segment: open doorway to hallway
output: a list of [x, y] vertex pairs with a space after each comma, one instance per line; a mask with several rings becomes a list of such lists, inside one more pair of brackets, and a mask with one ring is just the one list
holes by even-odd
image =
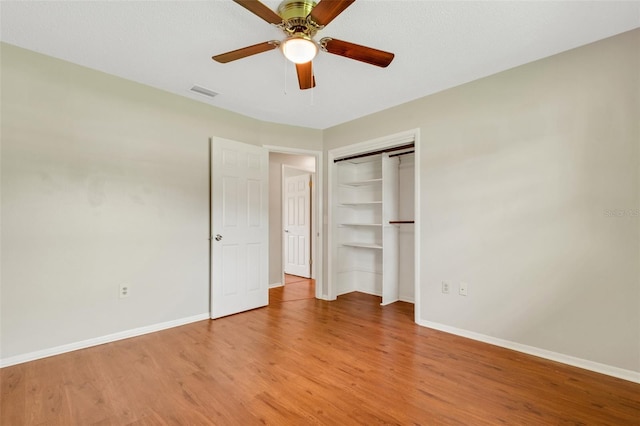
[[[316, 157], [311, 155], [270, 152], [269, 157], [269, 284], [270, 288], [287, 285], [290, 281], [285, 279], [285, 272], [293, 273], [308, 278], [315, 278], [313, 273], [314, 269], [309, 266], [305, 271], [296, 265], [305, 262], [312, 262], [315, 255], [314, 250], [314, 240], [311, 211], [313, 203], [311, 194], [307, 206], [299, 210], [296, 202], [292, 200], [292, 209], [285, 209], [283, 205], [286, 200], [287, 194], [285, 183], [295, 181], [296, 176], [309, 176], [314, 182], [316, 171]], [[299, 211], [308, 221], [308, 230], [304, 231], [294, 227], [285, 226], [285, 217], [298, 214]], [[307, 232], [307, 237], [303, 238], [299, 236], [291, 237], [291, 232], [300, 233]], [[291, 244], [286, 244], [287, 239]]]

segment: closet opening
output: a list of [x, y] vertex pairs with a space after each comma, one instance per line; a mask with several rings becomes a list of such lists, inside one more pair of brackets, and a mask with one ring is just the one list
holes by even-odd
[[330, 166], [329, 175], [329, 294], [332, 299], [354, 291], [380, 296], [382, 306], [399, 301], [414, 303], [418, 302], [419, 261], [419, 241], [416, 237], [419, 213], [416, 152], [419, 148], [417, 130], [336, 149], [329, 151]]

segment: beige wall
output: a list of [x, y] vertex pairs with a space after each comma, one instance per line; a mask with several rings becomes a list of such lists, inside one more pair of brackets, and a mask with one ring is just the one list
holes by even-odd
[[[419, 127], [421, 134], [421, 235], [421, 319], [628, 370], [640, 371], [640, 221], [637, 212], [640, 207], [640, 131], [640, 29], [557, 55], [329, 129], [324, 132], [325, 150]], [[457, 296], [458, 282], [469, 282], [468, 297]], [[440, 293], [443, 279], [454, 284], [453, 295]]]
[[[208, 224], [207, 137], [218, 136], [252, 143], [311, 149], [329, 149], [419, 127], [421, 132], [421, 235], [421, 319], [640, 372], [640, 219], [631, 213], [640, 207], [640, 63], [640, 30], [636, 30], [338, 126], [323, 132], [262, 122], [1, 43], [2, 243], [0, 357], [4, 358], [126, 330], [208, 312]], [[118, 284], [131, 284], [131, 297], [117, 299]], [[451, 295], [442, 295], [439, 284], [446, 279], [455, 286]], [[458, 282], [469, 282], [469, 296], [455, 295]]]
[[[208, 136], [218, 136], [251, 143], [322, 149], [322, 131], [265, 123], [92, 70], [1, 43], [1, 113], [2, 243], [0, 355], [2, 359], [142, 327], [208, 313]], [[117, 297], [120, 283], [130, 284], [130, 296], [124, 300]]]

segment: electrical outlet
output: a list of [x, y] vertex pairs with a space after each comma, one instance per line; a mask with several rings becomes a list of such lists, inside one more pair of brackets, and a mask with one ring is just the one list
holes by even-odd
[[125, 284], [121, 284], [119, 287], [119, 298], [124, 298], [128, 297], [130, 292], [130, 288], [129, 285]]
[[467, 296], [468, 286], [468, 284], [464, 282], [460, 282], [459, 289], [459, 295], [463, 296]]
[[450, 286], [448, 282], [444, 281], [442, 281], [442, 293], [445, 294], [449, 294], [450, 292]]

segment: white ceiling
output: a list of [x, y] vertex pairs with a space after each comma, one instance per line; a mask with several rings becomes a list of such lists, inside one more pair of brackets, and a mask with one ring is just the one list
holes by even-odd
[[[524, 1], [490, 2], [357, 0], [315, 37], [328, 36], [396, 53], [395, 59], [388, 68], [383, 69], [323, 52], [313, 61], [317, 88], [304, 91], [298, 90], [295, 70], [278, 49], [226, 64], [211, 61], [212, 55], [269, 40], [282, 38], [282, 33], [235, 3], [220, 1], [17, 1], [2, 1], [0, 5], [2, 41], [267, 121], [323, 129], [516, 66], [639, 27], [640, 23], [640, 2]], [[208, 88], [220, 94], [212, 99], [188, 91], [195, 84]], [[266, 0], [265, 4], [275, 11], [280, 1]]]

